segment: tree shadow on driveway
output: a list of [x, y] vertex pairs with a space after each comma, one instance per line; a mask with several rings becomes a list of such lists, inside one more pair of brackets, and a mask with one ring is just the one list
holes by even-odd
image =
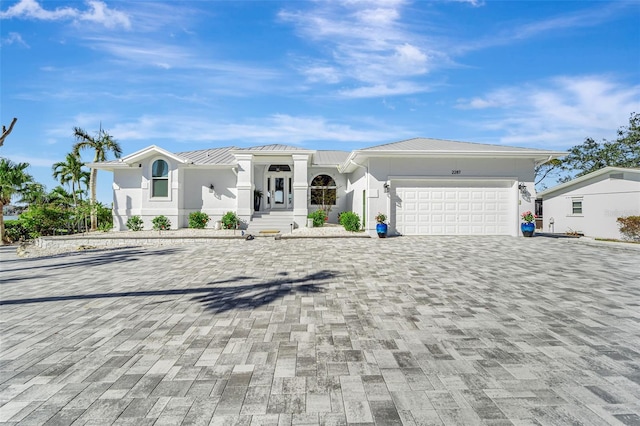
[[[279, 278], [255, 284], [248, 283], [242, 284], [242, 281], [256, 280], [256, 277], [241, 276], [222, 281], [209, 283], [210, 287], [158, 290], [151, 290], [54, 296], [6, 300], [0, 300], [0, 306], [66, 301], [114, 298], [141, 297], [195, 295], [191, 300], [203, 304], [206, 309], [218, 314], [234, 309], [253, 309], [270, 303], [287, 295], [294, 294], [308, 294], [322, 292], [321, 286], [340, 274], [327, 269], [298, 278]], [[220, 286], [234, 282], [239, 284]]]
[[[137, 247], [126, 247], [128, 248], [116, 247], [118, 248], [98, 249], [72, 252], [43, 257], [19, 259], [20, 262], [27, 262], [27, 266], [9, 269], [5, 265], [10, 262], [14, 262], [16, 260], [6, 260], [0, 261], [3, 273], [14, 272], [25, 270], [43, 269], [59, 269], [73, 267], [86, 267], [139, 260], [140, 257], [152, 255], [153, 256], [173, 254], [177, 253], [180, 249], [174, 248], [147, 250]], [[49, 264], [45, 262], [50, 259], [61, 259], [62, 257], [66, 261], [53, 264]]]

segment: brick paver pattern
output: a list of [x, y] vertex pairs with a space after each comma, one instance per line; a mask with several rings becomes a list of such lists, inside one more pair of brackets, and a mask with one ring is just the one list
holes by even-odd
[[296, 425], [300, 424], [453, 425], [490, 424], [495, 425], [640, 424], [640, 250], [549, 238], [475, 237], [404, 237], [383, 239], [213, 240], [205, 244], [81, 252], [44, 258], [19, 259], [10, 248], [1, 248], [0, 266], [0, 423], [32, 425], [160, 425], [187, 424]]

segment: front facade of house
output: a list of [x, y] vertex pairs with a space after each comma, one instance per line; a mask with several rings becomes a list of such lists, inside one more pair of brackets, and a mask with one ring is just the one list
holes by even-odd
[[[91, 164], [95, 168], [114, 172], [114, 224], [116, 229], [125, 230], [128, 217], [138, 215], [144, 220], [146, 229], [151, 228], [151, 220], [158, 215], [168, 216], [174, 228], [188, 227], [188, 215], [195, 211], [205, 212], [215, 221], [229, 211], [235, 211], [243, 223], [249, 227], [256, 216], [272, 213], [288, 216], [295, 227], [305, 226], [308, 213], [321, 208], [330, 210], [329, 221], [336, 223], [339, 212], [352, 211], [363, 217], [365, 231], [375, 236], [375, 216], [380, 212], [387, 214], [390, 233], [405, 235], [519, 235], [519, 214], [534, 207], [534, 166], [564, 154], [559, 152], [431, 139], [418, 138], [349, 152], [304, 149], [283, 145], [270, 145], [247, 148], [232, 147], [174, 153], [152, 146], [115, 161]], [[256, 205], [256, 191], [263, 194]]]
[[616, 219], [620, 217], [640, 215], [640, 169], [606, 167], [604, 168], [541, 192], [538, 196], [543, 202], [544, 220], [543, 227], [544, 231], [560, 233], [577, 233], [596, 238], [622, 239]]

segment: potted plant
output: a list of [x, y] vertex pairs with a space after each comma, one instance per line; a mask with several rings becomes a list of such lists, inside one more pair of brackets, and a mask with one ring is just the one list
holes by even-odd
[[389, 226], [385, 223], [387, 219], [387, 218], [385, 214], [379, 212], [375, 218], [375, 219], [377, 223], [376, 227], [376, 231], [379, 237], [381, 238], [385, 238], [387, 233], [388, 227]]
[[535, 231], [535, 215], [531, 211], [527, 211], [521, 214], [521, 218], [522, 216], [523, 223], [521, 223], [521, 229], [523, 236], [528, 237], [532, 237]]
[[260, 211], [261, 199], [263, 196], [263, 191], [258, 189], [254, 189], [254, 193], [253, 191], [254, 197], [254, 211]]

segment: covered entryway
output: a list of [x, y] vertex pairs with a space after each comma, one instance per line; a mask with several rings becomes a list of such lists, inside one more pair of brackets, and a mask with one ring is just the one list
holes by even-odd
[[293, 208], [292, 173], [290, 165], [269, 165], [265, 178], [266, 198], [266, 206], [268, 210], [284, 210]]
[[464, 180], [449, 181], [437, 180], [414, 180], [412, 181], [392, 181], [392, 224], [401, 235], [513, 235], [517, 226], [515, 222], [517, 203], [517, 191], [512, 180], [486, 180], [482, 181]]

